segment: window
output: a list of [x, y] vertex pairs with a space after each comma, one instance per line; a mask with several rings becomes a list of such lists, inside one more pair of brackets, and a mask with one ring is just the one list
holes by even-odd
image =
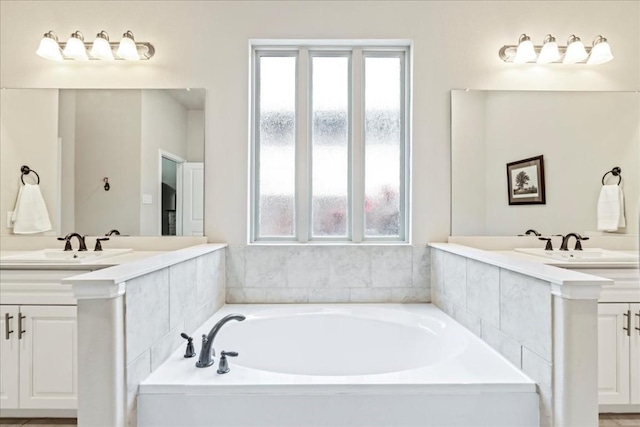
[[251, 240], [255, 242], [270, 241], [331, 241], [348, 242], [408, 240], [408, 183], [409, 87], [408, 46], [376, 48], [367, 46], [306, 46], [253, 46], [252, 91], [251, 205]]

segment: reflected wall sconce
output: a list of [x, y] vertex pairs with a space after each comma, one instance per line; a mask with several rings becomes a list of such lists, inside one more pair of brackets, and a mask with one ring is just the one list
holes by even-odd
[[75, 31], [65, 43], [60, 43], [58, 37], [55, 32], [49, 31], [43, 35], [36, 53], [39, 56], [46, 59], [58, 61], [67, 60], [100, 60], [104, 61], [123, 60], [132, 61], [147, 60], [153, 57], [155, 53], [155, 48], [150, 42], [136, 42], [134, 38], [133, 32], [129, 30], [124, 33], [120, 42], [110, 42], [108, 33], [103, 30], [98, 33], [89, 50], [85, 44], [84, 35], [79, 31]]
[[517, 45], [505, 45], [499, 51], [499, 55], [502, 60], [506, 62], [519, 63], [532, 63], [545, 64], [552, 63], [575, 64], [586, 64], [593, 65], [605, 63], [611, 61], [613, 57], [610, 46], [607, 39], [600, 35], [595, 38], [591, 47], [585, 47], [580, 38], [573, 34], [568, 38], [566, 46], [558, 46], [556, 38], [549, 34], [544, 37], [542, 45], [533, 45], [529, 36], [522, 34], [519, 38]]

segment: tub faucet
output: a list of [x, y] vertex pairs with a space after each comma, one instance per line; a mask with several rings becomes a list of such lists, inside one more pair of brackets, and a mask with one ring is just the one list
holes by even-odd
[[568, 251], [568, 244], [571, 237], [575, 237], [576, 239], [576, 243], [574, 249], [575, 250], [583, 250], [582, 248], [581, 241], [584, 240], [589, 240], [589, 237], [582, 237], [580, 234], [576, 233], [570, 233], [565, 236], [563, 236], [561, 245], [560, 250], [563, 251]]
[[198, 362], [196, 363], [196, 367], [203, 368], [211, 366], [214, 362], [215, 350], [213, 347], [213, 342], [217, 334], [224, 324], [232, 320], [244, 321], [246, 317], [239, 314], [231, 314], [224, 317], [216, 323], [210, 331], [208, 335], [202, 334], [202, 346]]

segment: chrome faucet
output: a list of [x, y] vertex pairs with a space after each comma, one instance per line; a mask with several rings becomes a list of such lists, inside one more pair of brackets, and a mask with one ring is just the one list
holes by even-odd
[[564, 251], [568, 251], [568, 244], [571, 237], [575, 237], [576, 241], [575, 245], [574, 250], [583, 250], [581, 243], [582, 240], [589, 240], [589, 237], [582, 237], [580, 234], [576, 233], [570, 233], [565, 236], [563, 236], [561, 245], [560, 250]]
[[224, 317], [216, 323], [210, 331], [208, 335], [202, 334], [202, 346], [199, 359], [196, 363], [196, 367], [202, 368], [211, 366], [214, 362], [215, 350], [213, 347], [214, 340], [217, 334], [224, 324], [232, 320], [244, 321], [246, 317], [239, 314], [231, 314]]
[[65, 244], [64, 252], [65, 251], [72, 251], [71, 239], [76, 236], [79, 242], [79, 251], [87, 251], [86, 243], [84, 237], [77, 233], [68, 233], [63, 239], [62, 237], [58, 238], [58, 240], [67, 242]]

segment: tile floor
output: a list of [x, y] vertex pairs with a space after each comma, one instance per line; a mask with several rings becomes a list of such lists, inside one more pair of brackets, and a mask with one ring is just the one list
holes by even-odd
[[[33, 427], [75, 427], [77, 424], [76, 419], [26, 419], [4, 418], [0, 418], [0, 424], [4, 427], [20, 427], [24, 426]], [[599, 427], [640, 427], [640, 414], [601, 414], [600, 417]]]

